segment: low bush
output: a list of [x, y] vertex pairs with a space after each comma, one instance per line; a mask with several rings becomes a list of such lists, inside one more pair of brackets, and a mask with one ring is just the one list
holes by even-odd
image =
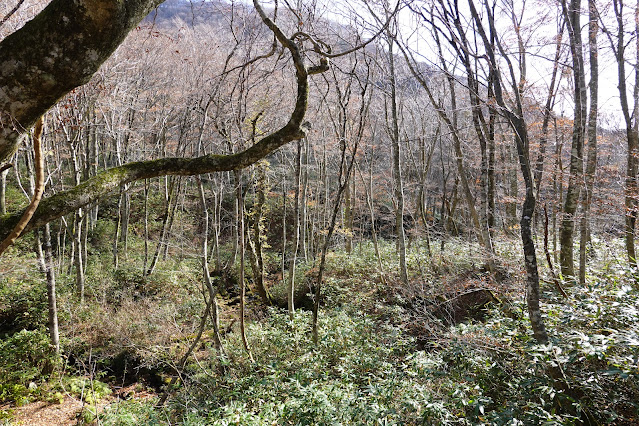
[[226, 335], [227, 357], [219, 360], [210, 348], [208, 362], [194, 363], [187, 368], [185, 385], [171, 404], [172, 420], [189, 424], [407, 424], [512, 425], [633, 424], [638, 420], [639, 380], [639, 339], [636, 328], [639, 318], [639, 296], [622, 273], [615, 277], [603, 276], [588, 288], [569, 289], [571, 301], [560, 299], [553, 293], [544, 293], [544, 311], [551, 340], [547, 345], [538, 345], [532, 334], [523, 301], [516, 299], [508, 303], [521, 315], [505, 315], [503, 307], [495, 306], [481, 322], [470, 320], [432, 334], [428, 351], [417, 350], [413, 339], [405, 333], [405, 308], [373, 301], [381, 284], [367, 281], [360, 271], [364, 262], [342, 253], [331, 256], [325, 284], [326, 305], [320, 316], [320, 342], [315, 347], [310, 340], [310, 313], [298, 311], [292, 323], [284, 311], [272, 310], [264, 321], [250, 325], [247, 331], [255, 362], [251, 363], [244, 351], [238, 334]]
[[149, 425], [158, 425], [166, 423], [166, 414], [155, 406], [156, 399], [146, 399], [144, 400], [137, 400], [121, 401], [106, 407], [97, 417], [98, 424], [106, 426], [126, 426]]
[[41, 330], [23, 330], [0, 341], [0, 401], [13, 400], [19, 405], [28, 401], [30, 396], [37, 388], [37, 384], [48, 377], [60, 363], [60, 359], [51, 346], [48, 334]]
[[48, 320], [47, 307], [47, 291], [44, 282], [32, 279], [24, 279], [16, 280], [10, 277], [5, 279], [0, 279], [0, 335], [5, 334], [10, 334], [24, 329], [29, 330], [36, 330], [46, 326]]

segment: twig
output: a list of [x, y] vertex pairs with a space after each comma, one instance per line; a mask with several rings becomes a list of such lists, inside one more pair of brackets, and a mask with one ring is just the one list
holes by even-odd
[[15, 5], [13, 9], [7, 13], [7, 14], [0, 22], [0, 27], [7, 22], [10, 18], [21, 6], [23, 4], [25, 0], [19, 0], [19, 2]]

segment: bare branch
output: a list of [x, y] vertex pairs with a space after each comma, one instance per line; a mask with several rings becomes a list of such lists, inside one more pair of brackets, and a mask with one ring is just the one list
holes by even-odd
[[26, 0], [19, 0], [17, 4], [8, 12], [2, 20], [0, 20], [0, 27], [6, 23], [11, 17], [14, 13], [15, 14], [24, 2]]

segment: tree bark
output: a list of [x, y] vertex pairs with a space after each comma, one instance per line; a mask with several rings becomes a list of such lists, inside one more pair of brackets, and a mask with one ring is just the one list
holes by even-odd
[[295, 161], [295, 184], [294, 207], [293, 216], [294, 214], [293, 237], [292, 250], [288, 272], [288, 281], [287, 294], [289, 319], [293, 321], [295, 306], [294, 308], [295, 286], [295, 275], [297, 256], [299, 246], [300, 226], [300, 214], [301, 170], [301, 153], [302, 145], [301, 140], [298, 140]]
[[213, 325], [213, 335], [214, 345], [221, 355], [225, 353], [221, 338], [219, 323], [219, 309], [217, 301], [217, 289], [212, 285], [208, 263], [208, 245], [209, 223], [209, 217], [204, 190], [201, 180], [198, 177], [198, 185], [204, 225], [201, 250], [203, 276], [206, 289], [209, 295], [208, 305], [210, 305], [210, 313]]
[[307, 208], [309, 168], [308, 165], [308, 161], [310, 146], [309, 137], [304, 138], [305, 143], [303, 147], [301, 162], [302, 176], [300, 200], [300, 210], [299, 214], [300, 218], [300, 225], [299, 223], [300, 233], [299, 242], [300, 254], [304, 260], [309, 260], [309, 251], [307, 235], [308, 227], [308, 215]]
[[40, 268], [45, 275], [47, 284], [48, 323], [49, 333], [52, 346], [55, 348], [56, 354], [60, 355], [57, 303], [56, 288], [55, 271], [53, 265], [53, 258], [52, 254], [50, 228], [48, 223], [41, 232], [36, 232], [36, 251]]
[[518, 183], [517, 175], [516, 147], [510, 146], [505, 148], [507, 152], [508, 162], [509, 165], [507, 169], [507, 185], [508, 201], [505, 203], [507, 231], [512, 233], [518, 221], [517, 218]]
[[73, 233], [74, 257], [73, 261], [75, 270], [75, 276], [76, 294], [81, 304], [84, 304], [85, 288], [85, 280], [83, 256], [82, 240], [84, 217], [82, 213], [82, 209], [78, 209], [75, 215]]
[[585, 74], [581, 33], [580, 14], [581, 0], [571, 0], [568, 6], [566, 0], [562, 0], [562, 9], [567, 23], [573, 66], [575, 103], [574, 112], [573, 127], [568, 186], [566, 194], [560, 230], [560, 263], [561, 273], [564, 278], [575, 279], [573, 251], [574, 239], [575, 216], [579, 203], [580, 192], [582, 188], [583, 172], [583, 153], [586, 119], [586, 95]]
[[388, 38], [389, 49], [388, 54], [390, 69], [390, 80], [391, 90], [390, 99], [391, 107], [389, 120], [390, 134], [392, 153], [392, 167], [394, 183], [394, 194], [396, 202], [395, 223], [397, 238], [397, 247], [399, 254], [400, 279], [405, 288], [409, 285], [406, 260], [406, 241], [404, 227], [404, 196], [401, 163], [401, 147], [399, 131], [399, 118], [397, 100], [397, 87], [395, 71], [395, 60], [393, 49], [395, 42], [394, 38], [389, 33]]
[[[34, 159], [33, 163], [35, 175], [35, 181], [31, 177], [31, 191], [33, 195], [29, 204], [20, 215], [10, 229], [7, 230], [7, 235], [3, 235], [0, 239], [0, 255], [20, 237], [24, 233], [38, 206], [42, 197], [44, 190], [45, 183], [44, 166], [44, 159], [42, 153], [41, 138], [43, 127], [43, 120], [41, 116], [37, 122], [34, 130], [33, 143], [33, 151]], [[20, 177], [16, 169], [16, 177]]]
[[22, 142], [27, 129], [65, 94], [88, 81], [101, 65], [115, 50], [129, 33], [161, 0], [86, 0], [70, 2], [65, 0], [54, 0], [33, 19], [0, 42], [0, 143], [0, 163], [6, 162]]
[[0, 215], [4, 215], [7, 213], [6, 206], [6, 184], [7, 180], [8, 168], [0, 171]]
[[253, 229], [254, 239], [253, 244], [255, 252], [256, 269], [255, 274], [255, 283], [259, 294], [264, 304], [271, 305], [272, 303], [271, 295], [266, 287], [265, 276], [266, 275], [264, 261], [263, 242], [266, 242], [263, 230], [264, 225], [263, 221], [264, 215], [264, 210], [266, 203], [265, 192], [267, 191], [266, 172], [266, 165], [264, 161], [259, 161], [256, 166], [257, 178], [255, 184], [255, 198], [253, 215]]
[[591, 78], [589, 87], [590, 93], [590, 103], [588, 125], [587, 161], [586, 163], [584, 191], [582, 204], [583, 208], [583, 214], [580, 225], [580, 257], [579, 280], [580, 284], [585, 284], [586, 268], [586, 250], [589, 239], [589, 223], [597, 161], [597, 126], [598, 104], [598, 46], [597, 42], [598, 24], [598, 16], [597, 7], [594, 0], [588, 0], [589, 14], [589, 40], [590, 74]]
[[245, 292], [246, 288], [245, 279], [245, 231], [244, 227], [245, 223], [244, 218], [242, 180], [242, 176], [240, 171], [235, 171], [236, 194], [237, 202], [240, 212], [237, 219], [237, 232], [236, 236], [238, 240], [238, 244], [240, 257], [240, 266], [238, 279], [240, 288], [240, 310], [239, 315], [241, 339], [245, 350], [251, 361], [253, 363], [253, 358], [246, 335], [245, 320]]

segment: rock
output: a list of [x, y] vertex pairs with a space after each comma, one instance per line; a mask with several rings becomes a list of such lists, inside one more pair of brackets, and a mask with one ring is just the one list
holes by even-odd
[[439, 303], [433, 313], [437, 317], [446, 322], [452, 324], [457, 324], [469, 319], [475, 319], [480, 320], [484, 315], [484, 309], [489, 303], [493, 302], [497, 303], [500, 301], [494, 295], [490, 289], [483, 288], [468, 290], [460, 294], [449, 296], [443, 301]]

